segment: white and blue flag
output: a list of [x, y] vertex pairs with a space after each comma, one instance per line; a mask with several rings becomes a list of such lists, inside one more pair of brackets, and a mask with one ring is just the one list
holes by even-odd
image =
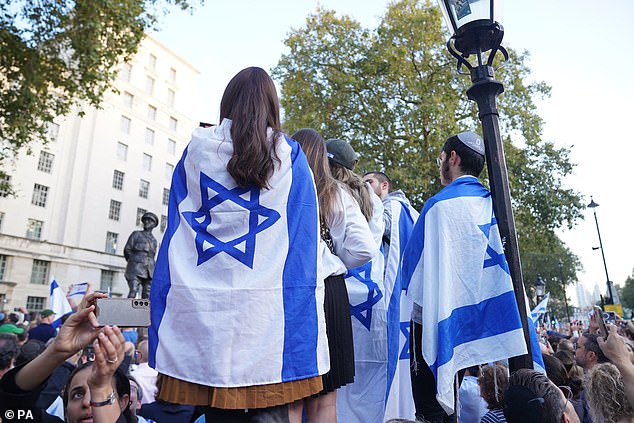
[[410, 371], [409, 333], [413, 302], [406, 294], [407, 286], [402, 283], [402, 277], [400, 269], [402, 256], [419, 214], [407, 201], [398, 199], [384, 203], [385, 208], [390, 207], [391, 222], [389, 248], [383, 248], [387, 253], [385, 260], [385, 270], [384, 283], [386, 288], [388, 354], [387, 393], [385, 419], [415, 419], [415, 407], [412, 394]]
[[349, 270], [345, 276], [345, 281], [349, 299], [354, 343], [355, 377], [354, 383], [343, 386], [337, 392], [337, 421], [352, 423], [384, 423], [388, 357], [385, 289], [383, 283], [384, 260], [381, 252], [374, 259], [362, 266]]
[[323, 281], [319, 277], [318, 246], [319, 234], [316, 190], [306, 158], [297, 143], [284, 137], [279, 137], [276, 152], [280, 160], [268, 182], [270, 189], [239, 188], [225, 168], [233, 153], [230, 131], [231, 121], [225, 118], [219, 126], [196, 129], [189, 144], [174, 171], [168, 208], [168, 224], [159, 252], [151, 290], [150, 365], [162, 373], [188, 382], [217, 387], [237, 387], [279, 383], [322, 375], [330, 369], [323, 311]]
[[52, 324], [53, 328], [58, 328], [62, 322], [62, 317], [68, 313], [72, 313], [72, 309], [68, 301], [64, 292], [58, 284], [54, 278], [50, 284], [49, 307], [55, 314], [56, 320]]
[[454, 380], [458, 370], [483, 363], [492, 362], [527, 353], [527, 349], [509, 270], [505, 257], [496, 219], [493, 213], [491, 194], [474, 176], [464, 176], [455, 180], [425, 203], [423, 210], [404, 253], [402, 266], [403, 280], [413, 301], [421, 306], [423, 327], [422, 346], [423, 357], [435, 376], [437, 384], [437, 400], [448, 414], [454, 413]]
[[533, 325], [537, 324], [538, 321], [540, 316], [547, 312], [547, 306], [549, 301], [550, 293], [547, 293], [539, 304], [531, 311], [530, 310], [530, 315]]

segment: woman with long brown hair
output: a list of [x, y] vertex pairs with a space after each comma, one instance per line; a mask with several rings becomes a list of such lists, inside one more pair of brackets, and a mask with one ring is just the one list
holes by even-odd
[[[320, 206], [320, 215], [322, 247], [322, 262], [324, 275], [325, 295], [324, 305], [330, 357], [330, 370], [323, 378], [324, 388], [320, 395], [304, 400], [309, 422], [336, 422], [336, 390], [341, 387], [354, 381], [354, 352], [349, 300], [344, 278], [347, 269], [360, 266], [368, 262], [378, 251], [378, 246], [374, 241], [367, 221], [357, 203], [349, 191], [334, 179], [330, 173], [324, 140], [316, 130], [305, 128], [293, 134], [292, 138], [298, 141], [306, 155], [314, 177]], [[294, 405], [301, 409], [301, 403]]]
[[273, 81], [261, 68], [247, 68], [238, 73], [229, 83], [221, 101], [219, 126], [197, 129], [174, 172], [168, 208], [168, 224], [158, 257], [150, 298], [152, 302], [152, 325], [149, 332], [151, 366], [158, 370], [161, 381], [157, 399], [174, 403], [207, 406], [206, 421], [211, 422], [300, 421], [302, 416], [290, 416], [287, 404], [322, 391], [322, 376], [328, 370], [327, 347], [323, 309], [323, 284], [319, 263], [319, 234], [317, 197], [309, 166], [299, 145], [281, 134], [279, 104]]

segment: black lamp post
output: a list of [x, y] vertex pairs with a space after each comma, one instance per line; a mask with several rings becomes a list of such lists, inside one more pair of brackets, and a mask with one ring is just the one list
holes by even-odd
[[596, 211], [596, 207], [600, 206], [596, 201], [595, 203], [591, 195], [591, 202], [587, 206], [588, 208], [592, 208], [593, 212], [599, 240], [600, 245], [599, 248], [601, 251], [603, 262], [607, 283], [608, 292], [609, 298], [609, 304], [614, 304], [614, 301], [612, 289], [612, 283], [609, 278], [608, 273], [601, 237], [599, 227]]
[[[485, 152], [494, 209], [511, 275], [528, 351], [527, 355], [516, 357], [509, 359], [511, 371], [521, 368], [533, 368], [527, 317], [525, 296], [516, 231], [511, 204], [508, 176], [499, 126], [499, 115], [496, 105], [496, 97], [504, 91], [503, 84], [494, 79], [493, 60], [499, 50], [507, 60], [509, 55], [501, 45], [504, 31], [500, 21], [501, 2], [494, 0], [439, 0], [443, 14], [452, 35], [447, 44], [448, 51], [458, 60], [458, 72], [463, 66], [470, 71], [472, 85], [467, 91], [467, 97], [477, 103], [485, 145]], [[471, 54], [477, 57], [477, 66], [472, 66], [467, 60]], [[489, 51], [486, 63], [482, 54]]]
[[537, 302], [538, 304], [542, 301], [545, 294], [545, 291], [546, 285], [543, 279], [539, 273], [535, 282], [535, 289], [537, 298]]
[[558, 265], [560, 276], [560, 281], [562, 285], [565, 306], [568, 323], [570, 323], [570, 318], [567, 301], [566, 286], [563, 276], [563, 262], [561, 259], [558, 261]]

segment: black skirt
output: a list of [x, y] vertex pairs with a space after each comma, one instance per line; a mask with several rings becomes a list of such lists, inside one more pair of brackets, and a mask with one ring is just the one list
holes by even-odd
[[353, 339], [351, 319], [349, 299], [343, 275], [327, 277], [324, 282], [325, 290], [324, 309], [330, 359], [330, 371], [323, 376], [324, 390], [319, 394], [324, 394], [335, 390], [347, 384], [354, 382], [355, 368]]

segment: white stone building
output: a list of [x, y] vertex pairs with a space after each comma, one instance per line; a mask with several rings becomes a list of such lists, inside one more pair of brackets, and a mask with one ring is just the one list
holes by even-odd
[[31, 155], [23, 154], [5, 169], [17, 194], [15, 198], [0, 192], [0, 310], [10, 310], [25, 305], [31, 312], [47, 308], [50, 281], [55, 278], [64, 291], [73, 283], [89, 282], [95, 290], [111, 290], [114, 295], [127, 295], [128, 289], [123, 273], [126, 263], [122, 255], [127, 238], [133, 230], [140, 229], [140, 216], [147, 210], [159, 216], [160, 223], [153, 233], [160, 243], [165, 227], [171, 174], [187, 143], [192, 130], [198, 123], [191, 120], [192, 114], [189, 105], [195, 94], [199, 71], [152, 37], [147, 37], [140, 46], [138, 53], [129, 64], [124, 64], [115, 85], [120, 93], [110, 92], [105, 96], [101, 109], [83, 108], [84, 117], [77, 116], [79, 108], [65, 117], [60, 117], [50, 131], [51, 141], [45, 145], [33, 145]]

